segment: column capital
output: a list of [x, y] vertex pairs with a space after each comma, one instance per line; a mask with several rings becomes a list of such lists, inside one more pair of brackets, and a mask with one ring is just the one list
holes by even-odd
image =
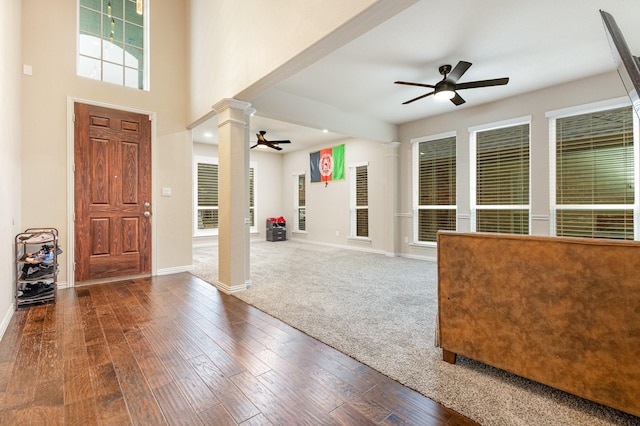
[[244, 111], [252, 105], [247, 102], [238, 100], [233, 98], [224, 98], [213, 105], [212, 109], [218, 114], [229, 109], [241, 110]]

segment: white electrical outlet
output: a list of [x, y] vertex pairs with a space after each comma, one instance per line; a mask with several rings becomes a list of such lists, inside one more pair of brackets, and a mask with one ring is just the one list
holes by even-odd
[[404, 243], [406, 244], [410, 243], [409, 242], [408, 236], [404, 236]]
[[339, 230], [336, 230], [336, 236], [339, 236]]

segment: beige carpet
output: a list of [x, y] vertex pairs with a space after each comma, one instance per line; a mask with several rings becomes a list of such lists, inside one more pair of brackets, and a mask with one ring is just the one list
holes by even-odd
[[[485, 425], [639, 425], [640, 419], [462, 357], [453, 366], [441, 360], [441, 350], [434, 346], [434, 326], [437, 307], [437, 285], [436, 266], [434, 262], [386, 256], [292, 241], [278, 242], [251, 241], [251, 287], [235, 296], [433, 399]], [[217, 247], [194, 249], [194, 275], [212, 283], [217, 281]]]

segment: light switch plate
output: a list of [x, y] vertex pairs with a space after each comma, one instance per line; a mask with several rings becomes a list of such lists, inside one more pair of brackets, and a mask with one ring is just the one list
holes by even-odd
[[162, 190], [161, 195], [165, 197], [169, 197], [172, 196], [172, 189], [169, 187], [163, 187]]

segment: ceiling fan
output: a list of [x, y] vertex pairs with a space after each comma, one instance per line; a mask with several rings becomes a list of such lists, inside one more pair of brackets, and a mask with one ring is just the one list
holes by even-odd
[[264, 136], [266, 133], [266, 131], [262, 130], [256, 134], [257, 138], [257, 143], [249, 148], [252, 149], [256, 147], [264, 148], [268, 147], [279, 151], [283, 149], [278, 145], [282, 144], [290, 143], [292, 142], [288, 140], [268, 141]]
[[439, 67], [440, 74], [443, 75], [443, 79], [434, 85], [401, 81], [396, 81], [393, 83], [406, 85], [433, 88], [433, 91], [409, 100], [402, 103], [405, 105], [433, 94], [436, 99], [449, 99], [457, 106], [466, 102], [456, 91], [459, 90], [492, 86], [505, 85], [509, 82], [509, 77], [494, 79], [477, 81], [462, 83], [457, 82], [472, 64], [465, 61], [459, 61], [457, 65], [452, 70], [451, 65], [443, 65]]

